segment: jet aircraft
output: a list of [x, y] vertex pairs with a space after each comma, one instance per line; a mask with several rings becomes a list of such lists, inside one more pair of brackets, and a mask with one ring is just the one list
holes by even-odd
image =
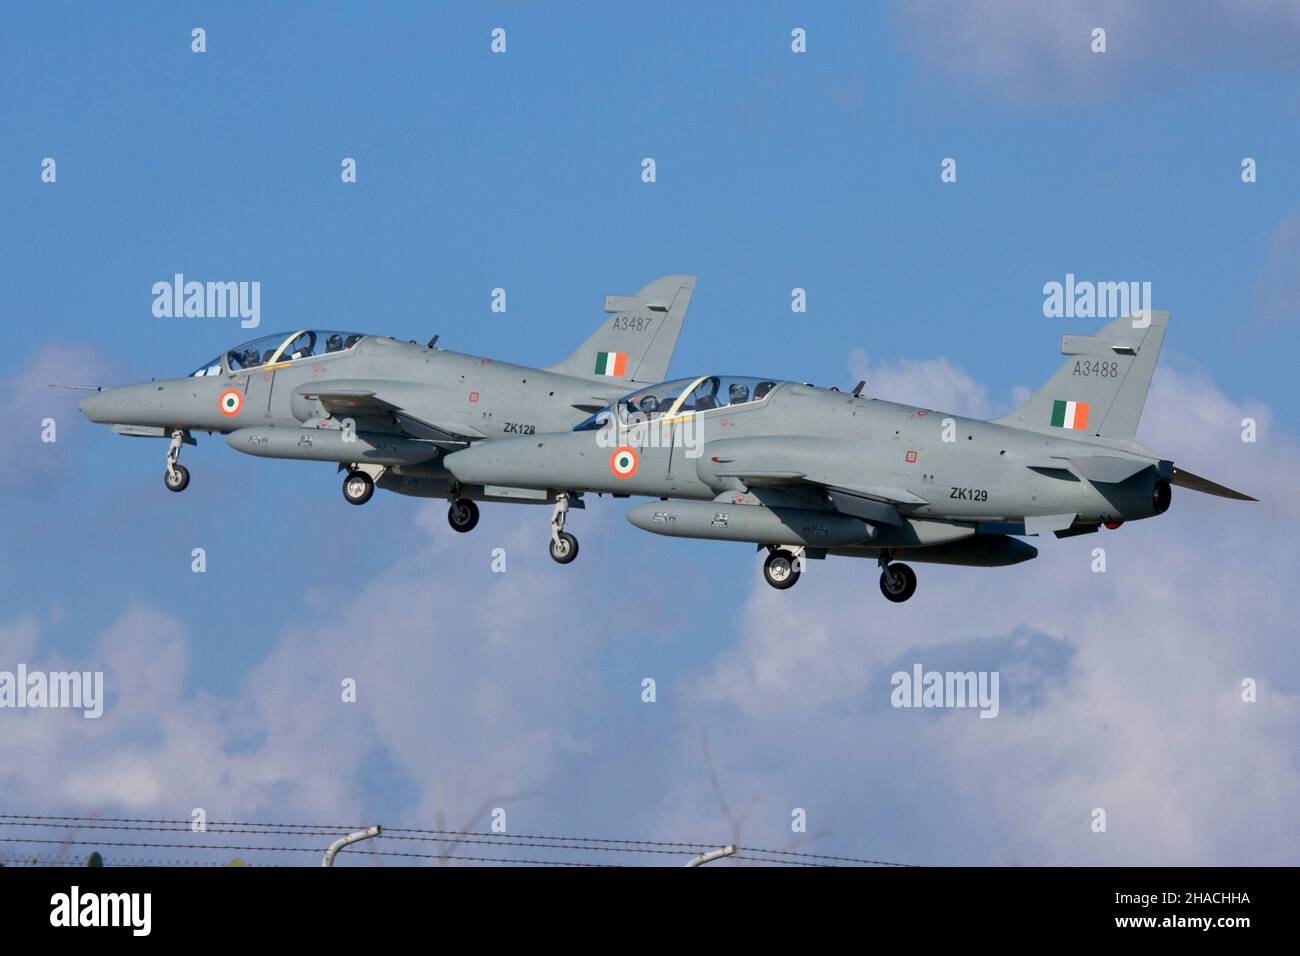
[[632, 508], [627, 519], [638, 528], [668, 536], [755, 543], [767, 553], [762, 572], [773, 588], [788, 589], [798, 580], [805, 560], [837, 555], [871, 558], [879, 562], [881, 592], [892, 602], [906, 601], [916, 590], [916, 574], [898, 558], [953, 565], [1002, 566], [1033, 559], [1038, 551], [1020, 536], [1088, 534], [1167, 511], [1173, 485], [1225, 498], [1256, 500], [1191, 473], [1134, 440], [1167, 325], [1168, 313], [1154, 312], [1138, 319], [1118, 318], [1093, 335], [1065, 335], [1060, 350], [1067, 358], [1054, 375], [1015, 412], [993, 421], [982, 421], [862, 395], [862, 383], [850, 394], [791, 381], [712, 375], [674, 380], [633, 391], [566, 433], [509, 438], [448, 453], [442, 464], [465, 487], [499, 484], [544, 489], [555, 498], [550, 555], [562, 564], [574, 559], [578, 541], [564, 529], [568, 501], [586, 492], [659, 498]]
[[545, 370], [440, 349], [435, 335], [426, 346], [361, 333], [308, 329], [262, 337], [219, 354], [184, 377], [95, 390], [77, 405], [92, 422], [111, 424], [115, 432], [129, 436], [170, 438], [163, 482], [176, 493], [188, 487], [190, 474], [178, 461], [183, 444], [195, 444], [194, 432], [220, 433], [235, 450], [260, 457], [334, 462], [347, 471], [342, 492], [351, 504], [364, 504], [378, 487], [408, 495], [449, 499], [449, 524], [457, 531], [471, 531], [480, 516], [475, 500], [540, 503], [555, 499], [544, 491], [498, 486], [463, 487], [439, 465], [446, 451], [506, 435], [528, 435], [565, 430], [638, 385], [664, 379], [694, 290], [695, 276], [672, 275], [650, 283], [634, 296], [607, 296], [601, 327], [565, 360]]

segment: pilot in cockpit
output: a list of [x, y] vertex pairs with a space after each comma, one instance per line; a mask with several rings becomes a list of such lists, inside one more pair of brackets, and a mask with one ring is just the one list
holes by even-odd
[[749, 393], [748, 386], [739, 382], [735, 382], [730, 385], [729, 390], [730, 404], [736, 405], [745, 403], [749, 401]]
[[326, 347], [328, 353], [340, 351], [343, 349], [343, 340], [341, 335], [334, 333], [327, 338]]

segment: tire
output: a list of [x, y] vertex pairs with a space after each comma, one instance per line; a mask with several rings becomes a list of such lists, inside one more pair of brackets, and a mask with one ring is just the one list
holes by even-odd
[[889, 600], [896, 603], [906, 602], [915, 592], [917, 585], [917, 579], [915, 573], [908, 565], [900, 563], [891, 563], [881, 572], [880, 587], [882, 594]]
[[764, 561], [763, 572], [765, 580], [771, 587], [783, 590], [792, 587], [799, 579], [801, 572], [796, 563], [795, 555], [788, 551], [778, 550], [771, 553]]
[[472, 530], [479, 521], [480, 513], [476, 503], [467, 499], [457, 499], [451, 503], [448, 513], [448, 522], [452, 529], [461, 533], [466, 533]]
[[560, 532], [558, 536], [558, 542], [553, 538], [549, 546], [550, 557], [559, 564], [566, 564], [572, 562], [577, 556], [579, 548], [578, 541], [575, 536], [567, 532]]
[[179, 493], [187, 489], [190, 479], [190, 474], [186, 467], [177, 463], [173, 464], [172, 468], [164, 472], [164, 484], [170, 491]]
[[374, 492], [374, 483], [372, 478], [364, 472], [358, 471], [352, 471], [346, 476], [342, 486], [343, 495], [350, 504], [357, 505], [362, 505], [369, 501]]

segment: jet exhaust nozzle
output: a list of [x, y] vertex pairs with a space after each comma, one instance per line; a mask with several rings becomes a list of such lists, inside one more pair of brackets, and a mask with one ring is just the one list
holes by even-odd
[[1152, 497], [1152, 506], [1156, 514], [1163, 514], [1170, 506], [1172, 498], [1171, 482], [1167, 479], [1161, 478], [1155, 485]]

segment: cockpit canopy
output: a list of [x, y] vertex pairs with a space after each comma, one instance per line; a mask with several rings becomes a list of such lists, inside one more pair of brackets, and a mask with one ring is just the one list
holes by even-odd
[[215, 376], [268, 365], [278, 365], [301, 359], [348, 351], [365, 335], [361, 333], [326, 330], [301, 330], [290, 333], [276, 333], [247, 342], [216, 357], [192, 372], [190, 377]]
[[711, 375], [675, 380], [643, 388], [619, 399], [612, 408], [607, 407], [576, 426], [575, 430], [597, 429], [616, 413], [619, 423], [626, 424], [654, 420], [670, 416], [757, 403], [764, 400], [779, 380], [740, 376]]

